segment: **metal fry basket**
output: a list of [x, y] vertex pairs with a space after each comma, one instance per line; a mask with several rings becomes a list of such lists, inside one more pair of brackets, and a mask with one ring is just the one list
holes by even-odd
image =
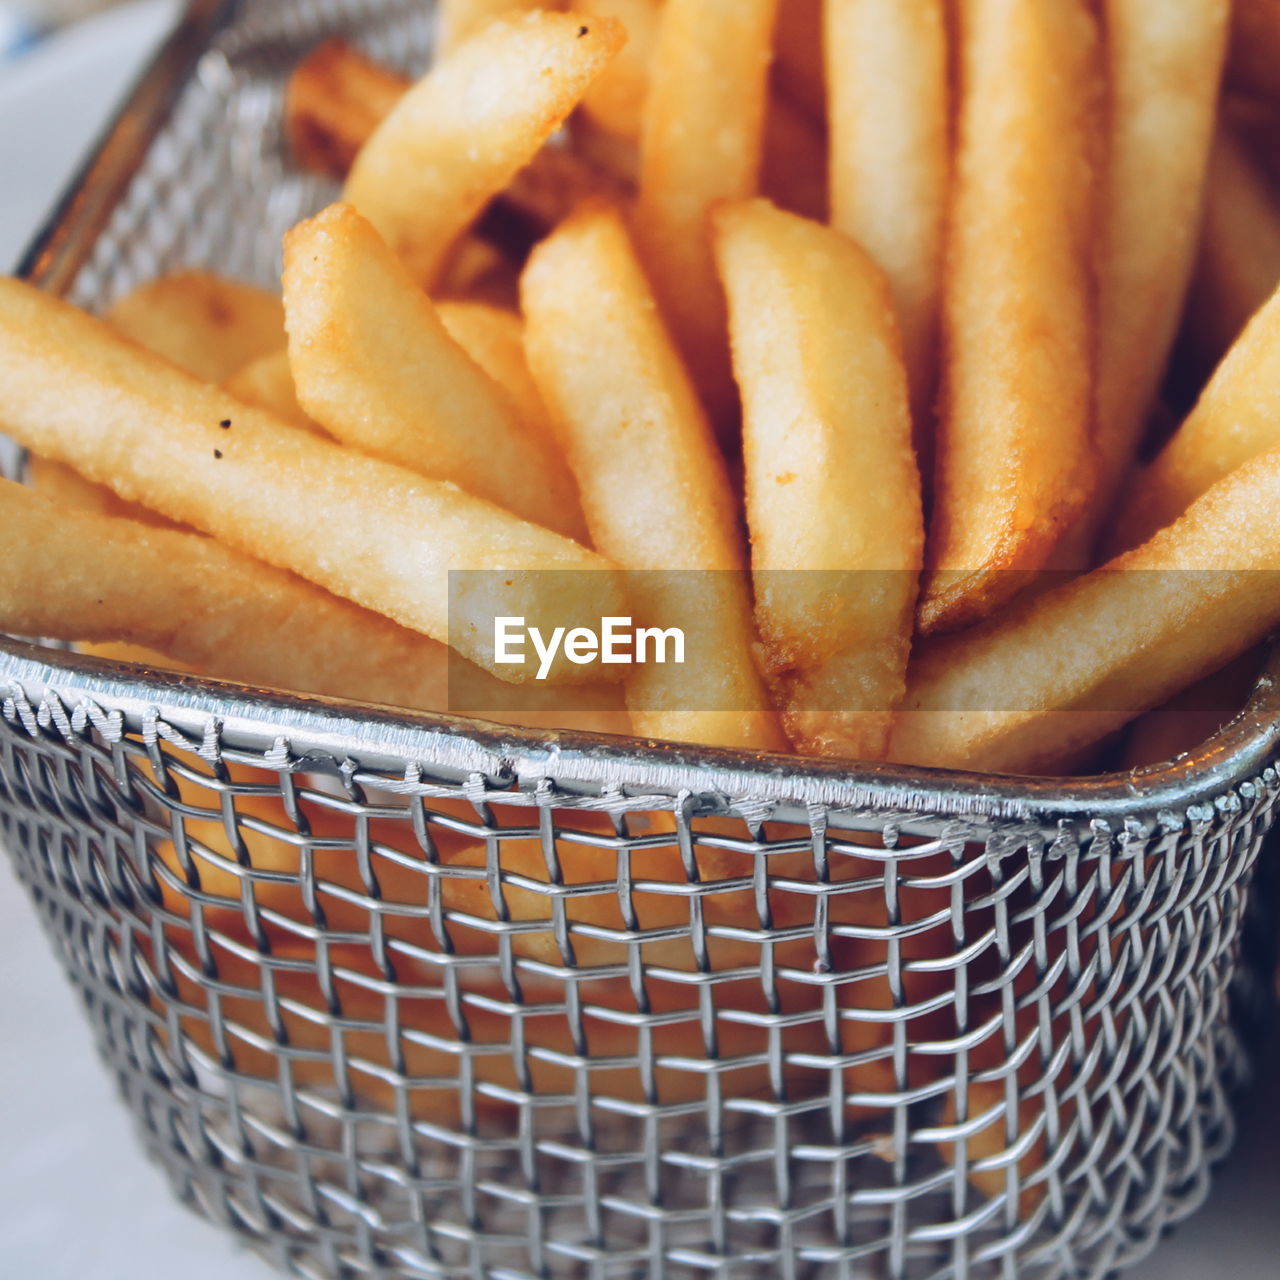
[[[1228, 1005], [1256, 855], [1276, 812], [1279, 691], [1266, 675], [1243, 716], [1190, 758], [1143, 774], [1065, 783], [830, 764], [513, 730], [283, 695], [99, 661], [13, 641], [0, 647], [0, 827], [145, 1143], [182, 1197], [293, 1272], [309, 1277], [782, 1276], [860, 1277], [1101, 1276], [1137, 1258], [1203, 1198], [1211, 1163], [1231, 1141], [1226, 1091], [1240, 1059]], [[376, 55], [412, 69], [429, 51], [431, 6], [408, 0], [197, 0], [27, 263], [30, 276], [92, 308], [164, 269], [195, 264], [270, 281], [283, 231], [333, 192], [290, 166], [279, 130], [284, 74], [318, 37], [345, 30]]]

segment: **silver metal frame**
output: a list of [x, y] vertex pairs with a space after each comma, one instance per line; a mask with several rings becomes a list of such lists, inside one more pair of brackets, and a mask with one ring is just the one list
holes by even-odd
[[[1229, 1010], [1253, 868], [1280, 794], [1280, 666], [1274, 661], [1242, 715], [1197, 752], [1164, 767], [1097, 779], [1036, 780], [824, 762], [513, 729], [277, 693], [116, 664], [13, 641], [0, 644], [0, 828], [148, 1147], [181, 1195], [301, 1276], [1101, 1276], [1141, 1255], [1203, 1196], [1211, 1162], [1231, 1139], [1226, 1093], [1242, 1062]], [[220, 193], [250, 173], [270, 189], [252, 217], [274, 227], [326, 194], [284, 173], [272, 150], [281, 66], [326, 26], [350, 24], [387, 57], [423, 53], [425, 17], [409, 0], [196, 0], [26, 262], [30, 278], [91, 305], [178, 256], [268, 273], [274, 248], [249, 242]]]

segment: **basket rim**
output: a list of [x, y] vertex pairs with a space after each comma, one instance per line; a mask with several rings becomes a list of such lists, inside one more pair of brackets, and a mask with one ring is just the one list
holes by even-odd
[[[1182, 814], [1268, 772], [1280, 750], [1280, 644], [1273, 648], [1266, 669], [1243, 711], [1196, 750], [1167, 763], [1133, 771], [1082, 778], [1037, 778], [746, 752], [575, 732], [522, 730], [454, 716], [416, 713], [350, 701], [266, 690], [228, 681], [177, 675], [0, 637], [0, 683], [40, 706], [51, 690], [64, 700], [99, 699], [128, 716], [150, 715], [203, 734], [210, 720], [217, 720], [226, 738], [256, 752], [281, 738], [305, 738], [318, 749], [345, 757], [358, 751], [362, 764], [400, 771], [408, 760], [431, 761], [433, 772], [546, 779], [586, 792], [615, 782], [623, 765], [654, 793], [668, 796], [716, 792], [791, 805], [881, 809], [1044, 821], [1163, 821], [1181, 824]], [[239, 8], [239, 0], [187, 0], [182, 16], [140, 77], [23, 258], [17, 275], [57, 295], [68, 291], [115, 207], [208, 50]]]
[[138, 732], [159, 720], [197, 743], [215, 737], [219, 752], [228, 750], [313, 771], [356, 769], [396, 777], [444, 778], [459, 783], [478, 776], [522, 791], [550, 781], [567, 796], [597, 797], [620, 788], [620, 795], [752, 803], [776, 806], [778, 811], [849, 810], [988, 821], [1105, 825], [1116, 834], [1132, 823], [1177, 829], [1234, 801], [1235, 789], [1259, 779], [1280, 784], [1274, 760], [1280, 752], [1280, 649], [1274, 650], [1244, 710], [1200, 747], [1163, 765], [1090, 777], [1031, 777], [760, 753], [570, 731], [521, 729], [443, 714], [420, 713], [348, 700], [284, 692], [85, 655], [0, 636], [0, 695], [6, 720], [20, 719], [19, 699], [36, 708], [91, 706], [121, 715], [125, 731]]

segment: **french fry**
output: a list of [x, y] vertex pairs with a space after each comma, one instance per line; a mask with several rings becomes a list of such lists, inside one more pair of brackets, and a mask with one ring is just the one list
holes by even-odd
[[304, 168], [339, 179], [345, 178], [361, 147], [402, 98], [412, 84], [411, 78], [385, 68], [339, 38], [319, 43], [294, 69], [285, 85], [284, 126], [292, 157]]
[[497, 17], [521, 11], [540, 10], [558, 11], [565, 7], [561, 0], [439, 0], [437, 18], [436, 57], [446, 57]]
[[[1108, 0], [1106, 11], [1110, 95], [1108, 160], [1104, 180], [1099, 255], [1099, 351], [1097, 409], [1098, 484], [1073, 536], [1078, 539], [1077, 562], [1085, 568], [1099, 528], [1127, 476], [1156, 401], [1195, 263], [1209, 154], [1217, 108], [1230, 7], [1229, 0], [1170, 0], [1154, 7], [1142, 0]], [[1152, 207], [1163, 210], [1159, 219], [1151, 218]]]
[[60, 506], [35, 490], [0, 480], [0, 523], [6, 552], [0, 572], [0, 626], [9, 633], [94, 642], [123, 642], [146, 646], [208, 674], [250, 683], [434, 711], [448, 707], [447, 650], [437, 643], [331, 595], [293, 575], [271, 567], [195, 533], [150, 527], [128, 520]]
[[287, 349], [282, 349], [251, 361], [226, 380], [223, 385], [230, 395], [247, 404], [269, 411], [282, 421], [304, 430], [315, 432], [319, 429], [314, 420], [306, 414], [298, 402], [296, 389]]
[[443, 301], [436, 306], [439, 317], [451, 337], [509, 396], [519, 407], [522, 421], [528, 429], [558, 449], [559, 445], [540, 393], [529, 369], [525, 353], [523, 321], [514, 312], [479, 303]]
[[289, 336], [289, 357], [302, 409], [338, 439], [386, 461], [453, 483], [532, 522], [578, 539], [585, 531], [572, 477], [550, 442], [522, 422], [520, 408], [450, 336], [433, 305], [369, 223], [349, 206], [338, 204], [295, 227], [285, 238], [283, 283]]
[[901, 344], [887, 281], [863, 251], [839, 233], [757, 201], [720, 208], [715, 218], [717, 254], [728, 297], [735, 363], [744, 403], [744, 458], [758, 629], [792, 742], [809, 753], [867, 759], [884, 758], [894, 711], [903, 696], [924, 538], [919, 476], [911, 446], [911, 421]]
[[[319, 890], [328, 929], [356, 937], [369, 931], [368, 876], [376, 868], [382, 937], [420, 947], [432, 940], [453, 954], [493, 956], [498, 948], [492, 925], [497, 918], [525, 926], [505, 933], [515, 954], [559, 966], [571, 947], [574, 967], [603, 969], [638, 959], [650, 971], [714, 974], [719, 1008], [761, 1012], [761, 945], [748, 926], [762, 916], [752, 885], [755, 856], [716, 849], [716, 837], [745, 835], [742, 822], [700, 821], [691, 850], [700, 884], [722, 883], [706, 895], [704, 961], [686, 936], [689, 906], [669, 890], [677, 842], [641, 844], [629, 854], [631, 877], [626, 912], [618, 901], [613, 825], [600, 814], [558, 812], [554, 839], [556, 876], [552, 881], [544, 839], [510, 834], [497, 843], [475, 839], [452, 825], [474, 822], [474, 810], [464, 802], [432, 800], [429, 889], [426, 851], [406, 816], [355, 820], [322, 795], [302, 790], [295, 805], [314, 842], [305, 863]], [[832, 1010], [822, 985], [794, 979], [817, 968], [815, 895], [781, 888], [813, 886], [813, 859], [808, 850], [770, 855], [771, 880], [778, 889], [769, 908], [769, 929], [791, 935], [768, 944], [773, 971], [783, 973], [768, 1006], [788, 1013], [786, 1053], [805, 1058], [787, 1066], [787, 1087], [814, 1089], [824, 1056], [854, 1058], [844, 1070], [851, 1114], [874, 1112], [908, 1080], [917, 1085], [937, 1074], [927, 1054], [900, 1060], [889, 1024], [859, 1012], [918, 1006], [908, 1022], [914, 1041], [936, 1038], [948, 1016], [935, 999], [941, 984], [936, 970], [908, 964], [896, 993], [882, 972], [890, 945], [908, 962], [948, 955], [948, 931], [934, 923], [890, 944], [883, 939], [890, 922], [883, 892], [846, 892], [827, 900], [833, 930], [826, 965], [862, 977], [841, 984], [839, 1012]], [[253, 889], [260, 923], [275, 956], [308, 946], [317, 908], [302, 892], [303, 856], [289, 834], [299, 822], [274, 795], [241, 797], [234, 847], [223, 822], [186, 818], [181, 856], [169, 840], [153, 846], [164, 905], [177, 916], [191, 913], [191, 896], [180, 888], [198, 874], [204, 923], [212, 930], [233, 934], [243, 927], [244, 864], [258, 872]], [[903, 866], [896, 904], [899, 921], [937, 921], [947, 910], [947, 891], [935, 886], [947, 856], [934, 853]], [[884, 874], [878, 862], [851, 854], [860, 833], [832, 831], [828, 839], [843, 852], [830, 866], [833, 880], [870, 885]], [[745, 1086], [729, 1060], [741, 1053], [756, 1063], [776, 1032], [745, 1018], [731, 1041], [719, 1037], [719, 1055], [740, 1089]], [[697, 987], [648, 977], [654, 1008], [693, 1013], [699, 1001]], [[624, 1010], [636, 998], [629, 985], [617, 979], [581, 983], [582, 996]], [[197, 808], [209, 795], [197, 783], [177, 777], [183, 804]], [[403, 952], [396, 959], [402, 984], [416, 983], [414, 961]], [[488, 877], [500, 867], [503, 909], [499, 913]], [[769, 830], [770, 839], [801, 838], [804, 830]], [[687, 1053], [694, 1020], [679, 1019]], [[637, 946], [621, 940], [631, 930], [649, 935]], [[438, 894], [444, 919], [423, 907]], [[606, 1046], [592, 1036], [592, 1054], [607, 1056]]]
[[577, 475], [593, 543], [627, 570], [660, 571], [632, 576], [634, 605], [645, 626], [683, 627], [689, 657], [684, 665], [636, 665], [627, 683], [628, 703], [637, 732], [648, 736], [747, 748], [780, 749], [785, 745], [752, 659], [753, 634], [732, 493], [706, 418], [664, 326], [618, 213], [604, 205], [586, 206], [534, 251], [521, 283], [530, 366]]
[[1136, 476], [1130, 500], [1121, 507], [1113, 545], [1120, 549], [1135, 546], [1157, 530], [1171, 523], [1210, 487], [1249, 460], [1280, 445], [1280, 287], [1251, 321], [1203, 392], [1195, 408], [1150, 465]]
[[621, 204], [627, 204], [637, 188], [640, 177], [640, 146], [636, 143], [600, 128], [589, 117], [575, 112], [568, 125], [573, 153], [595, 173], [607, 175], [608, 179], [617, 184], [618, 194], [612, 197]]
[[802, 107], [815, 123], [827, 118], [826, 80], [827, 70], [824, 59], [823, 16], [824, 0], [779, 0], [774, 38], [776, 63], [774, 69], [774, 79], [785, 94]]
[[1227, 123], [1221, 122], [1215, 137], [1210, 163], [1203, 230], [1198, 261], [1188, 303], [1184, 339], [1197, 372], [1211, 373], [1256, 313], [1280, 284], [1280, 199], [1255, 160]]
[[607, 17], [620, 21], [627, 31], [627, 43], [587, 91], [582, 103], [582, 112], [603, 130], [625, 140], [638, 143], [641, 135], [644, 108], [649, 89], [650, 71], [656, 45], [661, 6], [660, 0], [571, 0], [572, 11], [592, 18]]
[[825, 0], [825, 46], [829, 105], [831, 224], [857, 241], [888, 276], [893, 292], [909, 374], [918, 453], [928, 459], [937, 377], [937, 352], [944, 230], [950, 165], [948, 41], [944, 0]]
[[1095, 153], [1102, 88], [1096, 25], [1084, 0], [961, 0], [959, 29], [961, 72], [960, 135], [944, 294], [944, 381], [929, 558], [918, 621], [925, 633], [955, 629], [990, 615], [1045, 565], [1086, 502], [1094, 480], [1092, 444], [1095, 327], [1091, 255], [1096, 212]]
[[[18, 280], [0, 280], [0, 428], [30, 449], [165, 515], [454, 647], [479, 666], [494, 667], [494, 616], [524, 616], [529, 626], [546, 628], [626, 614], [622, 584], [606, 560], [553, 533], [529, 524], [444, 482], [429, 480], [302, 432], [197, 380], [122, 338], [102, 322]], [[547, 679], [590, 682], [600, 666], [554, 664]], [[450, 576], [452, 570], [489, 570], [455, 591], [450, 629]], [[497, 674], [515, 680], [537, 678], [532, 666], [501, 666]]]
[[1280, 101], [1280, 0], [1233, 0], [1231, 37], [1228, 78], [1232, 86], [1254, 95]]
[[440, 300], [468, 300], [510, 309], [518, 304], [518, 267], [512, 257], [503, 249], [474, 233], [464, 237], [451, 253], [440, 281], [432, 296]]
[[708, 224], [710, 209], [721, 200], [744, 199], [757, 192], [761, 162], [771, 34], [778, 0], [665, 0], [643, 130], [640, 183], [633, 220], [639, 249], [660, 303], [718, 433], [725, 435], [734, 426], [736, 398], [728, 349], [724, 298], [713, 261]]
[[565, 120], [589, 85], [626, 40], [621, 25], [605, 19], [589, 21], [573, 16], [536, 11], [496, 20], [438, 64], [402, 98], [359, 151], [347, 180], [343, 198], [370, 220], [424, 288], [434, 284], [451, 247]]
[[1053, 772], [1066, 759], [1258, 644], [1280, 620], [1280, 526], [1274, 517], [1280, 498], [1280, 452], [1271, 452], [1238, 469], [1199, 498], [1178, 522], [1102, 568], [1013, 607], [978, 628], [936, 642], [912, 664], [905, 703], [891, 743], [891, 757], [900, 763], [1023, 774]]
[[144, 521], [160, 519], [146, 509], [124, 501], [108, 488], [88, 481], [72, 468], [34, 455], [29, 455], [25, 461], [26, 482], [62, 509], [69, 509]]
[[775, 90], [771, 96], [766, 113], [760, 183], [761, 193], [781, 208], [824, 223], [828, 216], [827, 142], [824, 133], [789, 98]]
[[1220, 118], [1222, 124], [1244, 142], [1252, 158], [1265, 173], [1274, 190], [1280, 191], [1280, 103], [1228, 94], [1224, 94]]
[[1265, 646], [1248, 651], [1230, 664], [1177, 694], [1167, 702], [1136, 719], [1127, 731], [1119, 768], [1126, 770], [1141, 769], [1166, 763], [1196, 751], [1243, 710], [1266, 663], [1267, 655]]
[[0, 572], [0, 630], [76, 642], [92, 655], [181, 669], [243, 683], [432, 712], [465, 715], [500, 705], [509, 713], [504, 722], [531, 728], [573, 728], [620, 735], [630, 731], [617, 686], [605, 685], [577, 695], [575, 709], [563, 709], [564, 691], [550, 688], [513, 700], [507, 687], [479, 668], [452, 663], [443, 645], [201, 535], [58, 505], [40, 492], [0, 480], [0, 528], [7, 551]]
[[182, 271], [157, 278], [119, 299], [108, 311], [108, 319], [120, 333], [203, 380], [220, 383], [252, 359], [284, 346], [284, 312], [278, 294], [204, 271]]
[[[345, 179], [360, 148], [409, 90], [413, 81], [374, 62], [342, 40], [332, 40], [319, 45], [299, 63], [289, 78], [285, 108], [286, 128], [294, 158], [302, 166], [339, 179]], [[467, 293], [476, 286], [476, 278], [487, 276], [516, 239], [525, 248], [568, 214], [582, 199], [599, 193], [620, 199], [629, 185], [591, 168], [565, 146], [546, 146], [511, 179], [486, 210], [474, 235], [461, 241], [451, 253], [437, 292]], [[479, 234], [501, 242], [501, 248], [474, 237]], [[476, 254], [484, 251], [490, 260], [476, 264]]]

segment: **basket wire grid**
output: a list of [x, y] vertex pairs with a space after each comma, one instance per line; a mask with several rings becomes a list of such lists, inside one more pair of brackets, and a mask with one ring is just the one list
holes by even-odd
[[[856, 1277], [1101, 1276], [1137, 1258], [1204, 1197], [1210, 1164], [1230, 1143], [1229, 1087], [1242, 1061], [1228, 1006], [1253, 868], [1276, 807], [1277, 690], [1267, 674], [1243, 717], [1189, 759], [1134, 777], [1063, 783], [862, 767], [511, 730], [288, 696], [109, 663], [13, 641], [0, 648], [0, 828], [146, 1144], [181, 1196], [296, 1274], [315, 1277], [788, 1276]], [[343, 30], [386, 61], [412, 70], [429, 52], [431, 5], [343, 0], [199, 0], [27, 265], [32, 277], [95, 309], [158, 271], [192, 264], [270, 282], [283, 230], [334, 193], [289, 165], [280, 132], [283, 75], [316, 38]]]

